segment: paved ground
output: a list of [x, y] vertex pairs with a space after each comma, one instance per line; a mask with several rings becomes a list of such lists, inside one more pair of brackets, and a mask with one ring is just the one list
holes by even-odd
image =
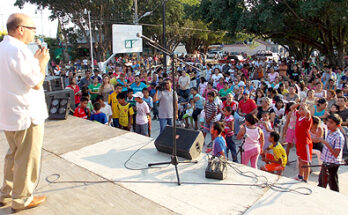
[[[289, 158], [290, 157], [289, 161], [291, 162], [286, 168], [283, 174], [283, 176], [285, 176], [291, 178], [297, 176], [298, 172], [298, 170], [296, 166], [296, 151], [294, 147], [292, 147]], [[348, 194], [348, 166], [341, 166], [339, 170], [339, 174], [340, 192], [343, 193]], [[320, 170], [319, 166], [314, 168], [312, 168], [312, 172], [309, 179], [309, 183], [313, 185], [317, 185], [318, 183], [318, 178]], [[152, 133], [151, 137], [155, 138], [158, 137], [160, 129], [159, 128], [159, 121], [157, 120], [153, 120], [152, 123]], [[318, 161], [317, 157], [313, 154], [313, 165], [317, 165]], [[210, 134], [208, 134], [205, 142], [208, 143], [212, 140]], [[241, 143], [242, 142], [235, 139], [236, 140], [234, 140], [237, 146], [237, 151], [238, 149], [238, 145], [239, 147]], [[262, 166], [264, 163], [259, 157], [258, 166]], [[240, 162], [240, 155], [238, 155], [238, 158]], [[230, 155], [229, 159], [232, 160], [231, 155]]]
[[[84, 147], [119, 136], [127, 132], [123, 131], [73, 117], [69, 117], [68, 121], [50, 121], [46, 123], [46, 128], [40, 181], [35, 194], [43, 194], [49, 197], [48, 201], [40, 207], [31, 210], [23, 211], [17, 214], [41, 214], [45, 215], [54, 214], [175, 214], [173, 211], [132, 191], [127, 189], [121, 185], [111, 182], [88, 184], [69, 183], [63, 184], [56, 184], [48, 183], [46, 177], [55, 173], [62, 173], [62, 180], [74, 180], [105, 181], [103, 177], [62, 158], [61, 155], [72, 151], [78, 150]], [[3, 132], [0, 131], [0, 178], [3, 179], [3, 159], [8, 148]], [[342, 193], [348, 194], [348, 168], [340, 168], [340, 185]], [[296, 169], [294, 164], [288, 166], [285, 172], [284, 176], [292, 176], [296, 175]], [[261, 207], [270, 206], [267, 199], [269, 195], [266, 195], [261, 198], [267, 198], [252, 207]], [[159, 125], [158, 121], [153, 121], [153, 136], [157, 137], [159, 132]], [[331, 191], [325, 192], [327, 196], [320, 196], [319, 189], [315, 197], [321, 198], [330, 197], [335, 198]], [[0, 214], [9, 214], [10, 210], [8, 207], [0, 208]], [[317, 177], [315, 171], [311, 176], [311, 183], [316, 184]], [[277, 206], [290, 206], [282, 200], [278, 201]], [[295, 152], [292, 151], [292, 158]]]
[[[69, 117], [68, 121], [50, 121], [46, 123], [41, 174], [40, 181], [36, 191], [37, 195], [48, 195], [48, 201], [40, 207], [20, 212], [17, 214], [38, 214], [42, 215], [71, 214], [149, 214], [176, 214], [166, 208], [131, 191], [118, 184], [109, 182], [92, 184], [77, 184], [73, 183], [61, 184], [49, 184], [46, 180], [47, 176], [57, 173], [64, 175], [61, 180], [105, 181], [104, 178], [61, 158], [60, 155], [67, 152], [77, 150], [83, 147], [124, 134], [127, 132], [105, 126], [96, 126], [96, 123], [73, 117]], [[2, 184], [3, 172], [3, 159], [8, 149], [8, 145], [4, 137], [4, 133], [0, 131], [0, 176]], [[0, 208], [0, 215], [12, 213], [9, 207]]]

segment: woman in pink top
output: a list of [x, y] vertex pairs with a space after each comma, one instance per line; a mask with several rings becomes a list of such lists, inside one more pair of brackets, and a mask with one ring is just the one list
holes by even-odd
[[242, 125], [237, 136], [237, 139], [241, 140], [244, 136], [245, 138], [244, 146], [243, 148], [244, 152], [242, 154], [242, 164], [247, 165], [249, 165], [248, 164], [250, 160], [251, 166], [251, 167], [256, 168], [259, 155], [262, 153], [262, 149], [264, 144], [264, 135], [261, 129], [255, 125], [257, 122], [257, 118], [253, 115], [248, 113], [245, 117], [245, 124], [244, 126]]
[[291, 106], [292, 106], [296, 103], [292, 102], [288, 102], [286, 106], [285, 113], [287, 114], [286, 119], [286, 121], [283, 130], [283, 138], [282, 138], [287, 144], [287, 150], [286, 148], [287, 158], [289, 155], [290, 150], [295, 143], [295, 129], [296, 121], [297, 117], [296, 116], [295, 111], [290, 111]]
[[220, 91], [220, 89], [224, 88], [224, 78], [220, 78], [219, 81], [219, 82], [216, 87], [217, 91]]

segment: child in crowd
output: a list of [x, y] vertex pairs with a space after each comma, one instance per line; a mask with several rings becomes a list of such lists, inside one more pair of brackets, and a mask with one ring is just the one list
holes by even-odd
[[193, 120], [192, 116], [194, 109], [195, 105], [194, 107], [194, 100], [192, 97], [189, 101], [189, 104], [187, 104], [185, 113], [182, 118], [184, 121], [185, 119], [185, 128], [187, 128], [191, 125], [188, 123], [188, 119], [190, 119], [190, 122], [193, 127]]
[[90, 120], [93, 121], [95, 121], [99, 122], [103, 124], [107, 124], [108, 122], [108, 120], [106, 114], [100, 111], [101, 107], [101, 104], [99, 102], [95, 102], [93, 105], [94, 107], [95, 113], [91, 114]]
[[111, 106], [112, 110], [112, 116], [113, 126], [117, 128], [119, 127], [119, 113], [118, 102], [117, 95], [121, 93], [122, 89], [122, 85], [121, 84], [117, 84], [114, 91], [110, 94], [109, 93], [108, 100], [108, 104]]
[[264, 150], [269, 147], [270, 143], [269, 140], [269, 136], [272, 131], [273, 131], [270, 119], [269, 112], [268, 113], [267, 111], [262, 113], [262, 117], [260, 121], [259, 126], [262, 130], [264, 134], [264, 143], [263, 150]]
[[[214, 101], [215, 95], [216, 95], [214, 91], [211, 91], [207, 93], [207, 97], [208, 99], [206, 103], [204, 108], [205, 112], [205, 126], [203, 134], [205, 138], [209, 130], [216, 120], [216, 116], [218, 109], [216, 104]], [[212, 146], [212, 142], [209, 144], [208, 144], [207, 148], [211, 148]], [[213, 142], [213, 137], [212, 140]]]
[[232, 115], [233, 110], [231, 106], [226, 106], [224, 109], [224, 125], [225, 139], [227, 144], [226, 157], [228, 160], [228, 152], [231, 151], [233, 162], [237, 162], [237, 155], [236, 146], [233, 140], [234, 130], [234, 118]]
[[251, 166], [251, 167], [256, 168], [259, 155], [263, 152], [262, 151], [264, 143], [264, 135], [261, 129], [255, 125], [257, 122], [257, 118], [253, 115], [248, 113], [245, 117], [245, 125], [241, 125], [241, 127], [238, 134], [237, 135], [237, 139], [242, 139], [243, 137], [245, 138], [242, 156], [242, 164], [247, 165], [249, 165], [248, 164], [250, 160]]
[[[148, 104], [150, 111], [150, 113], [153, 108], [154, 108], [153, 99], [150, 95], [150, 92], [148, 88], [144, 88], [142, 91], [144, 96], [143, 100]], [[152, 128], [151, 123], [152, 125], [151, 120], [151, 114], [149, 114], [148, 117], [148, 136], [151, 137], [151, 126]]]
[[329, 182], [330, 189], [339, 192], [338, 174], [337, 173], [339, 168], [339, 164], [342, 164], [343, 149], [345, 141], [344, 136], [340, 131], [340, 129], [342, 122], [342, 118], [337, 114], [332, 114], [327, 117], [327, 122], [328, 134], [325, 140], [321, 137], [320, 142], [324, 144], [324, 146], [321, 157], [323, 161], [319, 177], [319, 182], [318, 186], [325, 188]]
[[96, 101], [100, 103], [101, 107], [100, 111], [106, 115], [108, 120], [108, 123], [106, 124], [110, 125], [112, 118], [112, 111], [111, 106], [105, 103], [104, 101], [104, 97], [102, 95], [98, 95], [97, 99], [98, 100]]
[[294, 102], [290, 102], [286, 104], [285, 112], [286, 116], [286, 121], [283, 130], [283, 140], [285, 139], [286, 144], [287, 142], [286, 154], [287, 152], [287, 157], [289, 157], [290, 150], [295, 142], [295, 129], [296, 119], [296, 115], [295, 111], [291, 111], [291, 107], [295, 104]]
[[[277, 173], [278, 175], [282, 175], [282, 173], [285, 168], [287, 161], [287, 157], [286, 152], [282, 146], [279, 142], [280, 136], [277, 132], [274, 131], [270, 132], [268, 142], [269, 140], [270, 144], [261, 155], [263, 161], [267, 163], [259, 169], [273, 173]], [[267, 153], [269, 150], [273, 150], [273, 154]]]
[[226, 144], [225, 140], [221, 135], [221, 134], [224, 129], [223, 125], [219, 122], [214, 122], [210, 130], [212, 137], [213, 140], [214, 138], [213, 150], [212, 152], [214, 157], [218, 157], [222, 156], [226, 161]]
[[136, 102], [134, 98], [133, 97], [134, 91], [130, 88], [127, 92], [126, 99], [127, 103], [129, 103], [133, 109], [134, 110], [133, 119], [133, 131], [137, 130], [136, 129], [136, 109], [135, 111], [136, 106]]
[[149, 123], [148, 116], [150, 115], [150, 111], [149, 107], [147, 103], [143, 101], [143, 94], [142, 92], [138, 92], [135, 94], [133, 94], [133, 98], [135, 99], [136, 103], [136, 133], [141, 134], [145, 136], [148, 136], [148, 121]]
[[84, 97], [88, 99], [87, 108], [92, 112], [94, 109], [92, 102], [90, 98], [90, 94], [87, 92], [84, 93], [83, 92], [81, 97]]
[[131, 104], [126, 101], [126, 97], [125, 93], [119, 93], [117, 96], [118, 101], [118, 105], [117, 106], [119, 110], [119, 128], [124, 129], [130, 131], [130, 130], [132, 126], [132, 120], [134, 113], [133, 109], [131, 105]]
[[[312, 124], [312, 120], [310, 112], [305, 104], [297, 104], [291, 106], [291, 111], [295, 111], [297, 119], [296, 120], [295, 130], [296, 152], [298, 157], [299, 165], [298, 164], [299, 174], [295, 179], [300, 181], [307, 182], [309, 177], [310, 171], [309, 163], [311, 162], [312, 156], [312, 150], [313, 146], [311, 138], [309, 131]], [[299, 106], [299, 110], [297, 112], [296, 110]]]
[[88, 119], [90, 116], [90, 111], [87, 107], [88, 103], [88, 98], [84, 97], [83, 96], [80, 100], [80, 105], [76, 108], [74, 112], [74, 116], [85, 119]]
[[322, 137], [324, 132], [322, 127], [320, 125], [321, 122], [319, 117], [313, 116], [312, 117], [312, 125], [309, 132], [310, 133], [313, 145], [313, 154], [316, 154], [318, 158], [318, 162], [320, 166], [322, 164], [321, 157], [321, 153], [323, 148], [323, 144], [319, 141]]

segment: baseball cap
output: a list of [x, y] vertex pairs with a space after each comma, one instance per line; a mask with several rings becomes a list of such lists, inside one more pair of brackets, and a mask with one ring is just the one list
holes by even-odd
[[143, 93], [142, 92], [138, 92], [132, 95], [135, 99], [137, 97], [142, 99], [143, 97]]
[[248, 94], [249, 96], [250, 92], [248, 90], [244, 90], [243, 94]]

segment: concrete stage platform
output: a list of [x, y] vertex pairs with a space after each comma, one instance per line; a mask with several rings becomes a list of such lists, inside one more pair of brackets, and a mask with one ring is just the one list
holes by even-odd
[[[169, 155], [157, 152], [154, 147], [152, 139], [134, 133], [112, 128], [96, 123], [72, 117], [65, 121], [47, 121], [46, 125], [42, 166], [40, 181], [35, 193], [39, 195], [47, 195], [48, 201], [38, 208], [20, 212], [18, 214], [117, 214], [267, 214], [327, 214], [346, 214], [348, 195], [334, 192], [303, 183], [297, 183], [293, 180], [285, 177], [280, 177], [237, 164], [231, 165], [235, 168], [244, 172], [248, 171], [267, 178], [269, 183], [283, 183], [282, 187], [292, 189], [303, 187], [311, 189], [313, 193], [309, 195], [303, 195], [291, 192], [278, 192], [271, 189], [247, 186], [235, 186], [239, 184], [265, 183], [265, 178], [259, 178], [259, 182], [239, 174], [232, 168], [228, 168], [228, 177], [225, 181], [206, 180], [203, 173], [206, 166], [206, 156], [202, 153], [198, 164], [187, 164], [179, 166], [181, 179], [184, 184], [180, 186], [175, 185], [176, 177], [173, 165], [143, 170], [129, 170], [125, 168], [124, 164], [131, 155], [138, 149], [142, 147], [129, 161], [127, 166], [131, 168], [141, 168], [146, 167], [148, 162], [169, 161]], [[49, 183], [44, 179], [53, 174], [60, 174], [59, 181], [109, 181], [104, 183], [67, 183], [59, 184]], [[3, 179], [3, 159], [8, 147], [3, 132], [0, 132], [0, 178]], [[0, 214], [10, 214], [10, 209], [6, 207], [0, 209]], [[234, 185], [221, 185], [225, 183], [229, 183]], [[308, 192], [302, 189], [297, 191]]]

